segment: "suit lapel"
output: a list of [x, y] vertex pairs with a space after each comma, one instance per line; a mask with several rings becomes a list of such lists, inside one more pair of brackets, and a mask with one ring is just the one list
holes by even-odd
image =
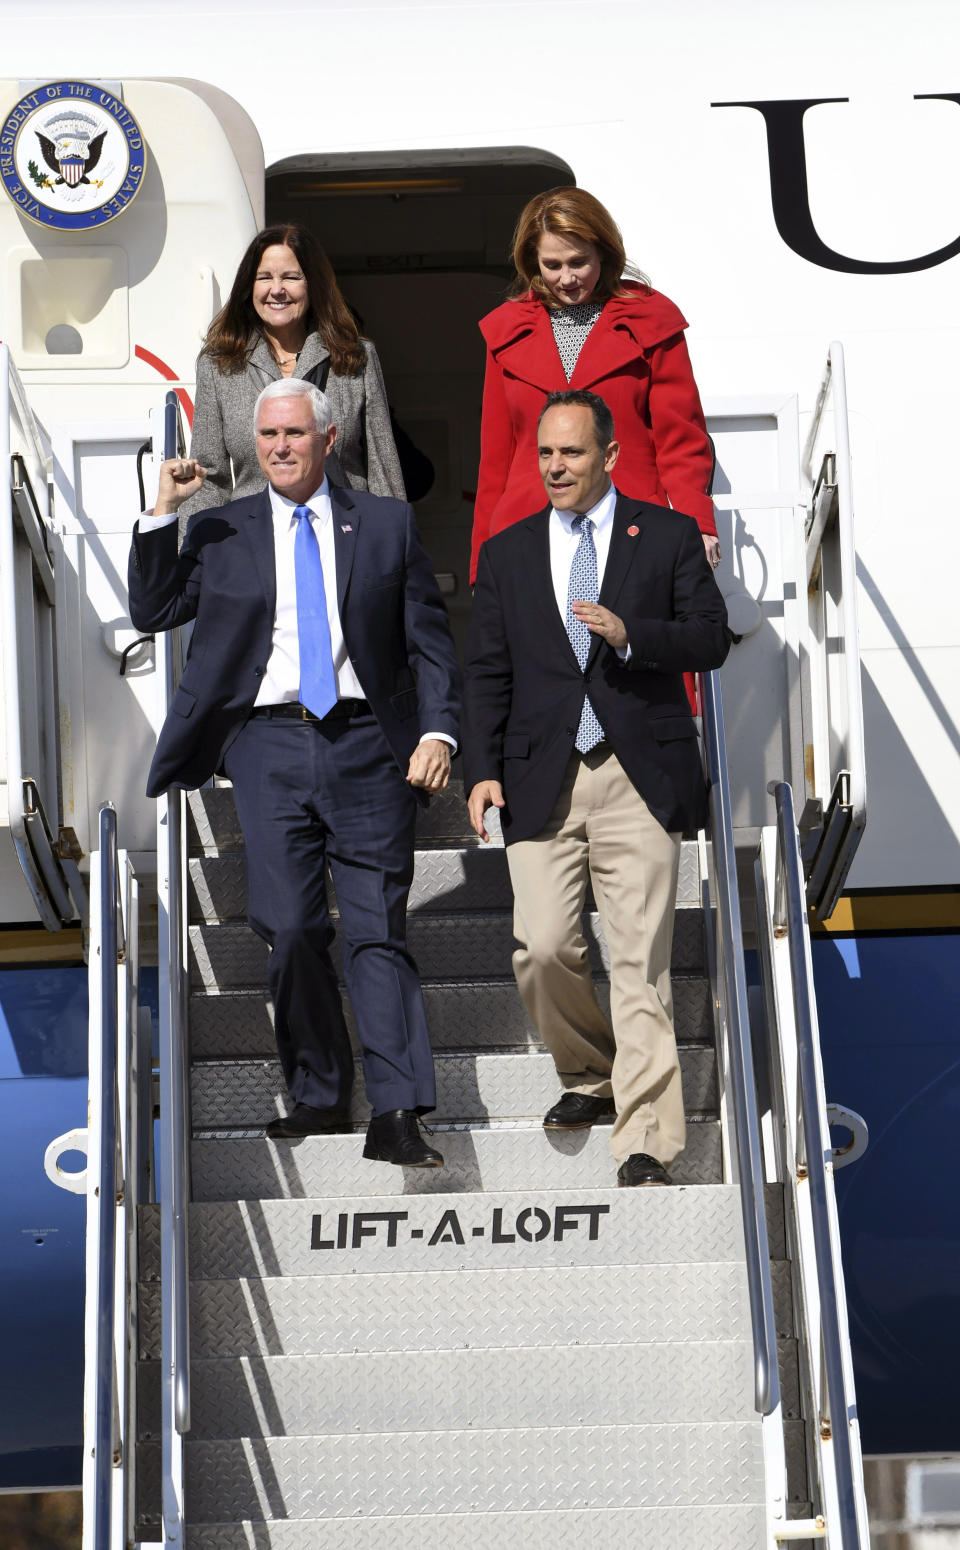
[[342, 620], [346, 595], [355, 558], [360, 524], [360, 513], [347, 490], [331, 484], [330, 490], [336, 570], [338, 611]]
[[239, 525], [251, 544], [261, 581], [267, 611], [271, 618], [276, 614], [276, 562], [272, 510], [268, 489], [250, 500], [245, 516]]
[[601, 605], [614, 611], [618, 595], [642, 545], [645, 528], [642, 505], [629, 499], [618, 493], [606, 565], [598, 600]]

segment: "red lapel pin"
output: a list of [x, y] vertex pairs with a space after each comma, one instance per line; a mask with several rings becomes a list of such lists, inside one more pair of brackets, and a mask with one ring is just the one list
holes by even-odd
[[638, 536], [639, 532], [639, 527], [636, 525], [632, 525], [627, 528], [627, 535], [633, 537]]

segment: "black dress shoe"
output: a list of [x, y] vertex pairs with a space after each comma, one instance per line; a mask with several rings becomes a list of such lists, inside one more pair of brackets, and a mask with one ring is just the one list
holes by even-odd
[[270, 1140], [303, 1138], [307, 1135], [349, 1133], [352, 1127], [348, 1112], [340, 1109], [322, 1109], [298, 1102], [289, 1114], [277, 1118], [267, 1124], [265, 1134]]
[[372, 1117], [369, 1123], [363, 1153], [364, 1158], [409, 1167], [433, 1168], [442, 1166], [444, 1161], [440, 1153], [426, 1144], [421, 1135], [415, 1112], [400, 1109]]
[[618, 1169], [618, 1184], [622, 1187], [661, 1185], [670, 1185], [672, 1181], [663, 1164], [649, 1154], [631, 1154]]
[[570, 1130], [589, 1127], [599, 1119], [616, 1115], [615, 1105], [612, 1097], [600, 1097], [574, 1092], [566, 1092], [544, 1117], [543, 1126], [549, 1130]]

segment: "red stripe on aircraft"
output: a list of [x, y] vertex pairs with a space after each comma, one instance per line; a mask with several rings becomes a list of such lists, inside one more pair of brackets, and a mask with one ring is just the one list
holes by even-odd
[[[178, 379], [178, 374], [166, 363], [153, 353], [140, 345], [135, 345], [135, 356], [156, 370], [166, 379], [175, 383]], [[192, 430], [194, 410], [193, 402], [185, 389], [177, 387], [175, 391], [186, 416], [188, 427]]]

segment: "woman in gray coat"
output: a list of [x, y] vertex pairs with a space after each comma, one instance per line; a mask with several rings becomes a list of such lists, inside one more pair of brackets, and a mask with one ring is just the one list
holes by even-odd
[[242, 259], [228, 300], [210, 325], [197, 365], [197, 392], [190, 455], [209, 471], [203, 487], [182, 509], [185, 515], [261, 490], [266, 484], [257, 462], [253, 429], [254, 404], [260, 391], [270, 382], [285, 377], [307, 378], [321, 388], [330, 399], [339, 435], [327, 465], [333, 483], [404, 499], [403, 480], [397, 456], [381, 368], [373, 345], [360, 337], [325, 254], [310, 232], [296, 225], [276, 225], [259, 232]]

